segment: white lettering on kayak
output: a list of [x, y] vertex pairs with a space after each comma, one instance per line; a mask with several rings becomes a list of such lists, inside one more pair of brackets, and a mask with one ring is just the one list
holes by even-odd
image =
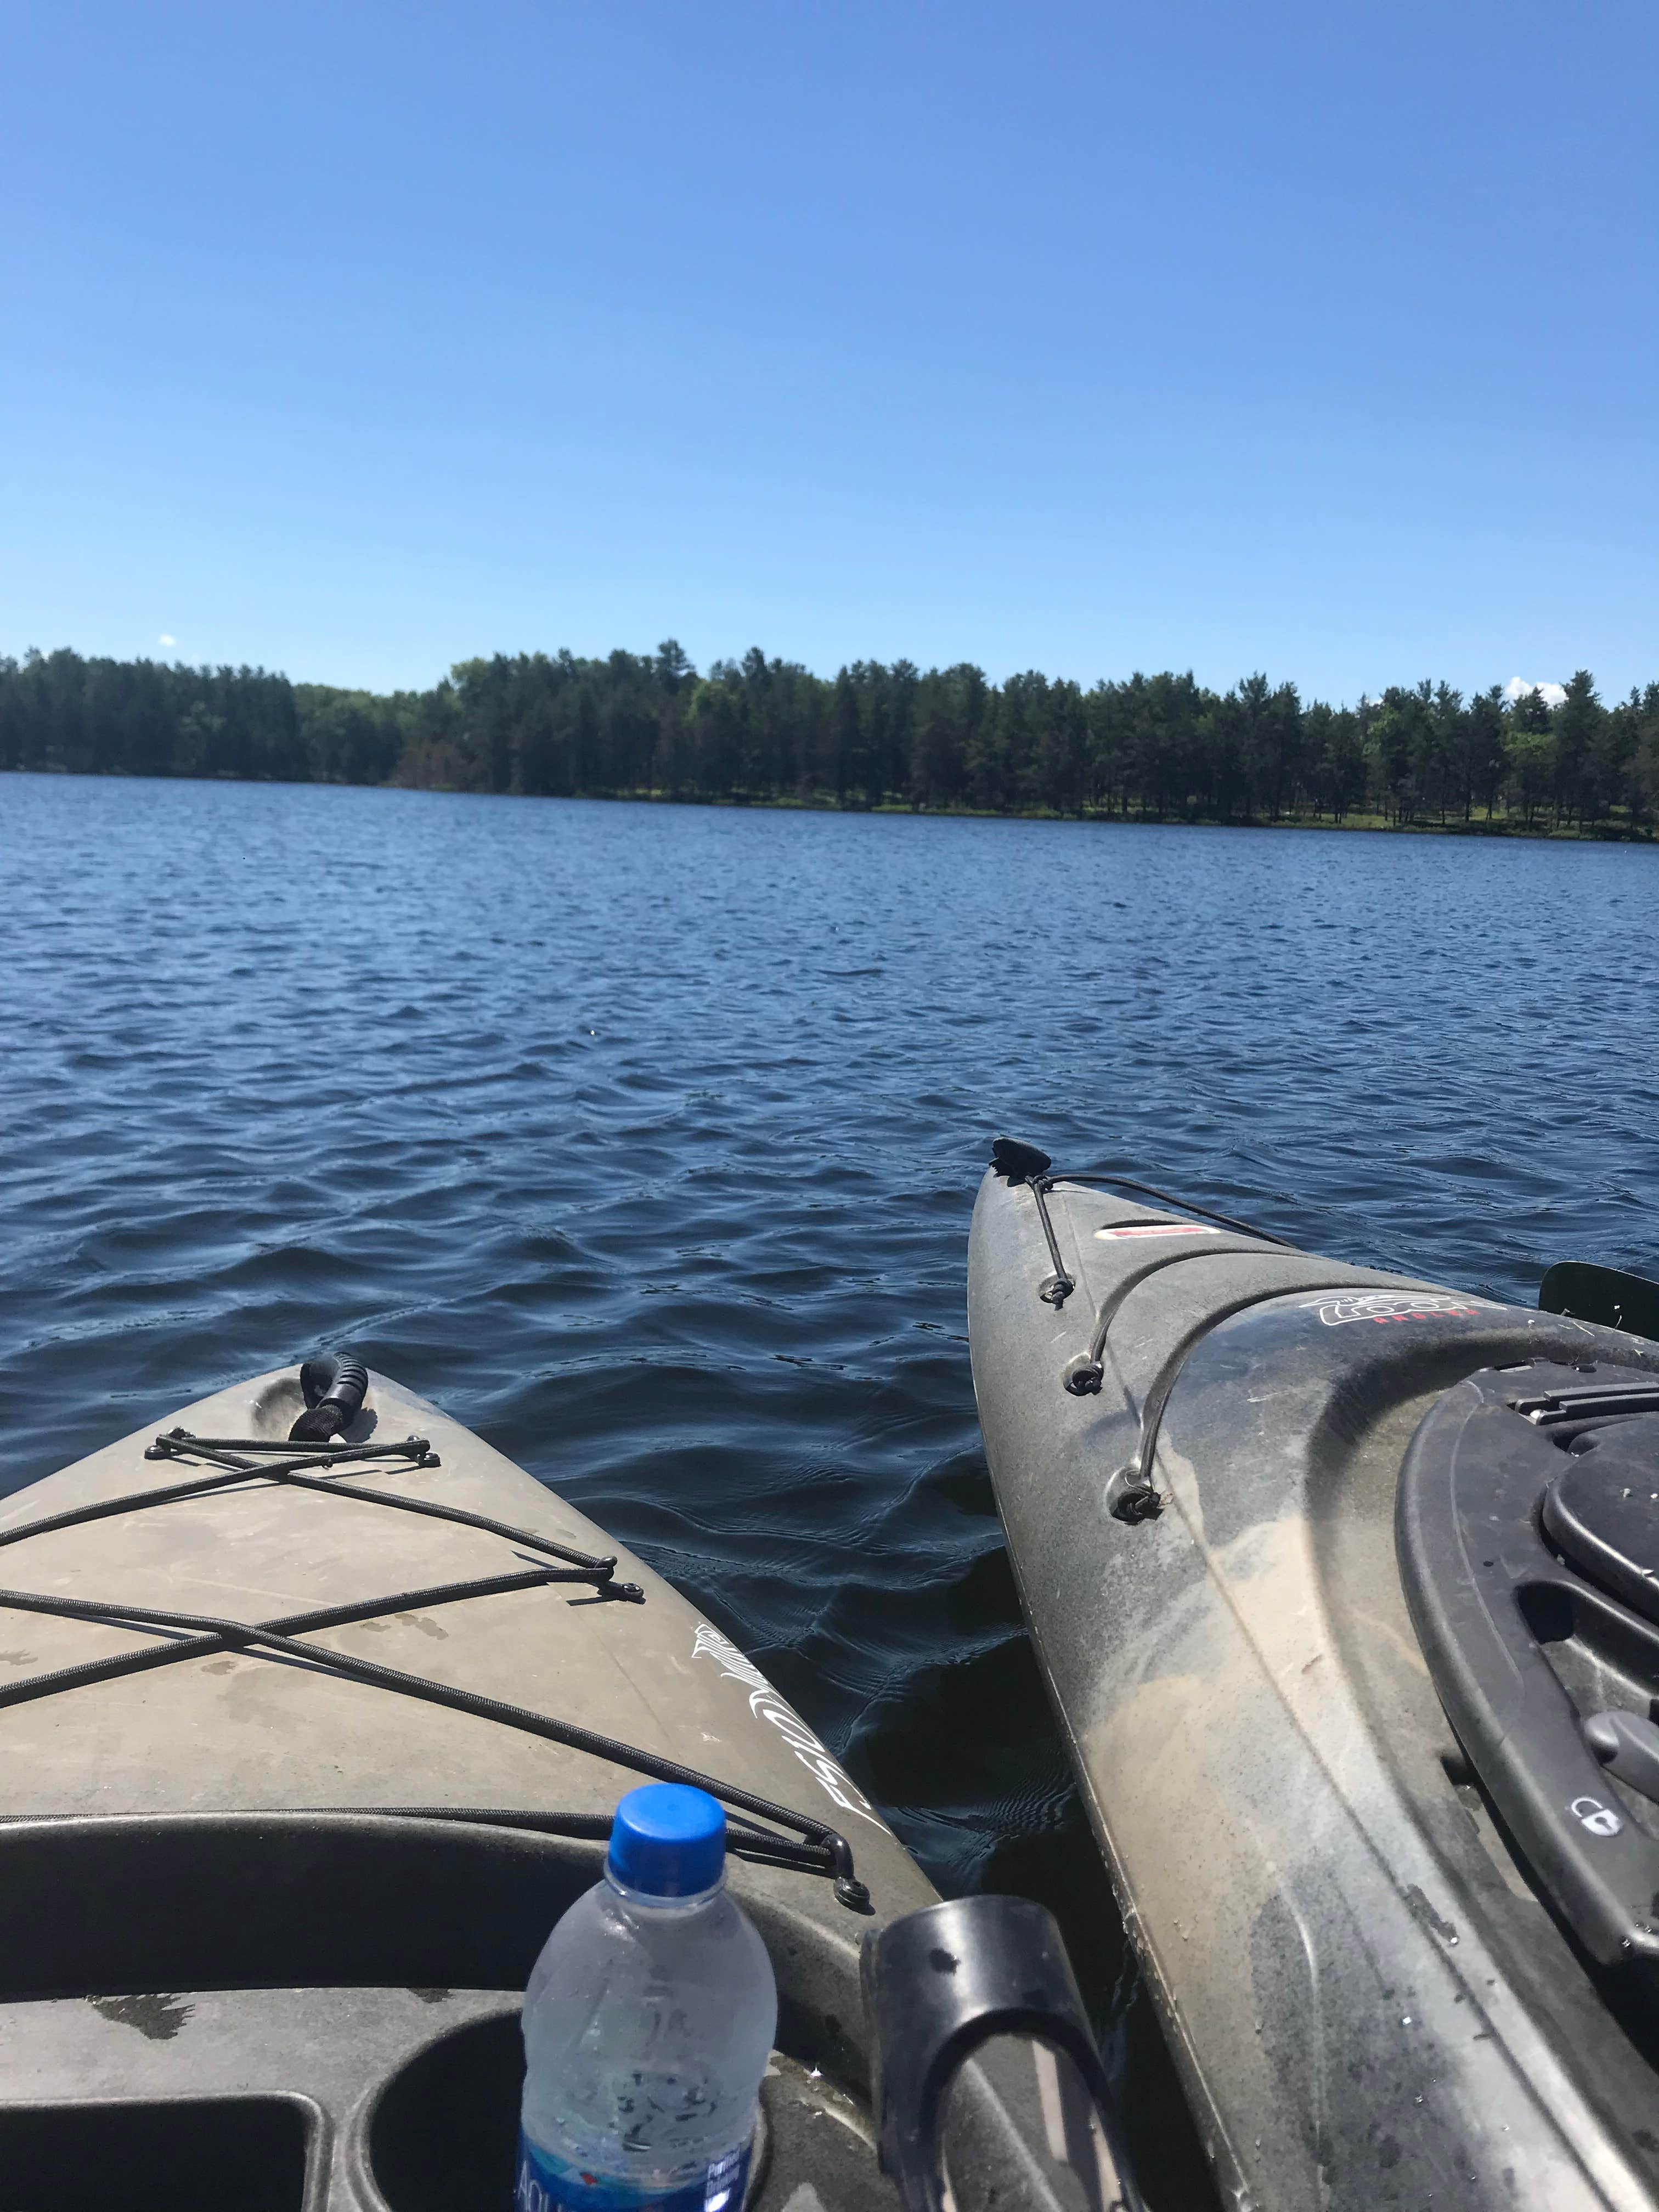
[[1221, 1230], [1211, 1224], [1194, 1222], [1169, 1222], [1149, 1224], [1135, 1224], [1103, 1227], [1093, 1232], [1097, 1239], [1109, 1240], [1139, 1239], [1185, 1235], [1220, 1235]]
[[1303, 1311], [1316, 1311], [1323, 1326], [1340, 1326], [1360, 1321], [1382, 1324], [1441, 1316], [1475, 1317], [1482, 1312], [1502, 1310], [1492, 1302], [1474, 1297], [1432, 1293], [1382, 1291], [1336, 1294], [1327, 1293], [1304, 1303]]
[[749, 1686], [749, 1706], [754, 1714], [776, 1729], [798, 1759], [836, 1805], [880, 1826], [885, 1826], [867, 1800], [831, 1758], [820, 1741], [790, 1709], [757, 1668], [724, 1634], [705, 1622], [696, 1630], [693, 1656], [713, 1656], [724, 1675]]

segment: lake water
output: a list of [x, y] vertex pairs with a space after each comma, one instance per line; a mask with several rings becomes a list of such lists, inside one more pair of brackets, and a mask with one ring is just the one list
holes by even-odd
[[1155, 2199], [1195, 2201], [1159, 2044], [1123, 1959], [1019, 1625], [975, 1427], [963, 1315], [968, 1219], [989, 1138], [1006, 1130], [1076, 1165], [1118, 1165], [1327, 1252], [1530, 1301], [1544, 1264], [1571, 1255], [1659, 1272], [1653, 1166], [1659, 1067], [1654, 973], [1659, 854], [1628, 848], [709, 810], [319, 788], [0, 776], [4, 1245], [0, 1249], [0, 1492], [224, 1382], [341, 1340], [434, 1398], [634, 1546], [744, 1644], [868, 1785], [941, 1886], [1024, 1887], [1057, 1904], [1127, 2076]]

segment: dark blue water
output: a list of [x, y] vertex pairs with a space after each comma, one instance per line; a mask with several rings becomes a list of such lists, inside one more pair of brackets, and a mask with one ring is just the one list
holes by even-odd
[[1118, 1163], [1322, 1249], [1530, 1301], [1543, 1264], [1567, 1255], [1659, 1268], [1653, 1165], [1659, 1062], [1653, 969], [1659, 854], [1622, 848], [739, 811], [327, 789], [0, 777], [4, 1228], [0, 1259], [0, 1492], [226, 1382], [343, 1339], [447, 1407], [636, 1547], [746, 1646], [869, 1785], [941, 1885], [1027, 1887], [1062, 1905], [1098, 2003], [1121, 2023], [1125, 2064], [1157, 2087], [1161, 2057], [1127, 1980], [1023, 1638], [977, 1440], [963, 1320], [966, 1229], [988, 1137], [1006, 1129], [1077, 1164]]

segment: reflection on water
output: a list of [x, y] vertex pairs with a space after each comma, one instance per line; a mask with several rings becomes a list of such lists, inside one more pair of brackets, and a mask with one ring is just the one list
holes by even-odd
[[1659, 857], [1642, 850], [1317, 835], [764, 813], [340, 790], [2, 777], [6, 1244], [0, 1252], [0, 1490], [235, 1377], [344, 1338], [572, 1497], [681, 1585], [763, 1665], [878, 1797], [941, 1886], [1024, 1888], [1060, 1906], [1086, 1986], [1115, 2041], [1158, 2202], [1198, 2203], [1157, 2035], [1133, 1978], [1023, 1635], [975, 1424], [963, 1321], [966, 1227], [988, 1136], [1006, 1128], [1067, 1159], [1149, 1174], [1320, 1249], [1529, 1300], [1544, 1262], [1570, 1254], [1654, 1270], [1650, 1145], [1659, 1078], [1650, 973]]

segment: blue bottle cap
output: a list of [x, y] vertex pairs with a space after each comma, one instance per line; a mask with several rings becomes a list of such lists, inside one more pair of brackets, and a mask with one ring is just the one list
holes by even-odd
[[621, 1886], [647, 1894], [666, 1898], [693, 1896], [713, 1888], [722, 1877], [726, 1848], [726, 1814], [718, 1800], [699, 1789], [678, 1784], [651, 1784], [634, 1790], [622, 1799], [615, 1810], [606, 1869]]

